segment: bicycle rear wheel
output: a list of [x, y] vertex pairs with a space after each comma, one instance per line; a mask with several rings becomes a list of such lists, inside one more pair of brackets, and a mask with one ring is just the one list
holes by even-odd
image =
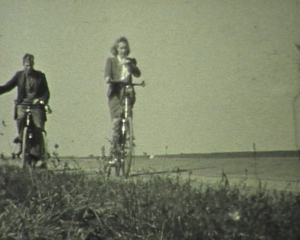
[[126, 119], [125, 126], [125, 131], [126, 132], [122, 133], [121, 153], [121, 167], [123, 176], [128, 177], [131, 168], [133, 149], [133, 130], [132, 119], [133, 118], [129, 117]]
[[29, 135], [28, 127], [24, 127], [23, 132], [22, 141], [21, 145], [22, 143], [21, 157], [22, 155], [21, 160], [21, 168], [25, 168], [26, 166], [27, 164], [28, 166], [29, 160], [28, 148], [29, 142], [29, 138], [28, 133]]

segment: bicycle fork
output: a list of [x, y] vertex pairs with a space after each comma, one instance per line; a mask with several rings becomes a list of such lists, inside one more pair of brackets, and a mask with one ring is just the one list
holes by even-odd
[[[27, 114], [26, 121], [24, 128], [26, 127], [29, 129], [27, 130], [31, 130], [31, 128], [29, 127], [32, 120], [31, 119], [32, 115], [30, 111], [31, 110], [26, 110]], [[28, 138], [31, 140], [33, 137], [33, 135], [32, 131], [30, 131], [28, 133]]]
[[125, 97], [124, 115], [124, 118], [121, 119], [121, 140], [120, 138], [121, 146], [121, 163], [123, 163], [125, 158], [126, 158], [125, 153], [126, 152], [125, 147], [127, 146], [125, 146], [127, 134], [127, 119], [129, 115], [129, 97]]

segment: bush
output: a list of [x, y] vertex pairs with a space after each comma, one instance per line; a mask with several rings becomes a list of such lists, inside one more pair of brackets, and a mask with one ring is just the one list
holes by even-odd
[[153, 176], [149, 179], [105, 180], [102, 176], [88, 177], [82, 172], [70, 173], [64, 172], [55, 174], [50, 171], [24, 171], [12, 166], [0, 166], [0, 239], [73, 239], [99, 240], [104, 239], [199, 239], [249, 239], [253, 240], [300, 239], [300, 195], [282, 191], [269, 192], [260, 187], [255, 194], [247, 195], [240, 194], [239, 188], [221, 184], [217, 187], [212, 187], [201, 185], [196, 188], [192, 188], [189, 181], [183, 181], [180, 177], [160, 176]]

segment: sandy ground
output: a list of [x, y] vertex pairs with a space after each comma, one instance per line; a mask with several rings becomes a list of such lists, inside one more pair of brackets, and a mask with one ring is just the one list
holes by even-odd
[[[155, 175], [175, 175], [179, 174], [184, 179], [191, 179], [193, 186], [197, 186], [202, 183], [215, 185], [221, 182], [223, 170], [226, 175], [230, 185], [243, 184], [251, 191], [255, 190], [259, 186], [259, 182], [268, 189], [286, 190], [296, 192], [300, 192], [300, 161], [296, 158], [284, 158], [280, 157], [272, 158], [259, 158], [256, 160], [249, 158], [175, 158], [156, 158], [152, 159], [135, 157], [133, 161], [131, 174], [130, 178], [146, 178]], [[57, 171], [61, 170], [66, 163], [71, 170], [83, 169], [91, 176], [95, 175], [103, 170], [103, 162], [96, 159], [63, 158], [55, 169]], [[49, 168], [55, 170], [50, 158]], [[8, 161], [14, 164], [18, 164], [18, 161]]]

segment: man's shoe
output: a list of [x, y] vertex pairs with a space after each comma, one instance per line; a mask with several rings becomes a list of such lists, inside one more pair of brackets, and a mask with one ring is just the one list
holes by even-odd
[[47, 165], [46, 161], [38, 160], [37, 159], [35, 167], [38, 168], [43, 169], [47, 169]]
[[108, 161], [109, 166], [110, 165], [115, 165], [117, 162], [118, 161], [117, 158], [115, 158]]
[[21, 154], [22, 150], [22, 144], [20, 143], [18, 143], [17, 142], [16, 147], [14, 154], [18, 156]]
[[21, 143], [21, 141], [19, 137], [20, 136], [16, 137], [13, 141], [13, 143], [17, 144]]

